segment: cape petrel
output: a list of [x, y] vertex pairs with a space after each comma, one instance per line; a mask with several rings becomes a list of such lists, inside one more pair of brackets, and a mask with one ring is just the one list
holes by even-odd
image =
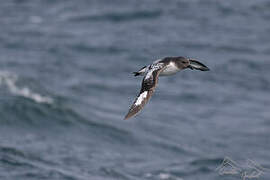
[[158, 82], [158, 77], [161, 76], [165, 76], [172, 75], [176, 73], [181, 70], [188, 68], [193, 69], [204, 71], [209, 71], [209, 68], [200, 62], [196, 60], [183, 57], [179, 56], [181, 57], [166, 57], [162, 59], [159, 59], [153, 62], [151, 65], [145, 66], [138, 71], [137, 72], [133, 72], [135, 77], [136, 76], [144, 76], [142, 83], [140, 92], [135, 101], [130, 108], [129, 112], [127, 114], [124, 119], [126, 120], [137, 114], [144, 106], [148, 101], [152, 95], [153, 94]]

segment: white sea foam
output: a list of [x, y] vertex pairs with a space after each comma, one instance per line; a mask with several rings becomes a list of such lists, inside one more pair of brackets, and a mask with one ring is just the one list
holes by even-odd
[[17, 96], [21, 96], [27, 98], [28, 98], [38, 103], [46, 103], [50, 104], [53, 103], [53, 99], [49, 97], [43, 96], [39, 94], [34, 92], [27, 87], [19, 87], [16, 85], [18, 78], [16, 75], [9, 72], [4, 71], [0, 71], [0, 86], [5, 85], [11, 93]]
[[163, 180], [172, 179], [179, 180], [183, 180], [183, 179], [167, 173], [161, 173], [158, 175], [159, 179]]
[[164, 173], [160, 173], [159, 176], [159, 178], [163, 180], [168, 179], [170, 178], [170, 174]]
[[146, 173], [145, 175], [144, 173], [144, 177], [148, 178], [146, 179], [150, 178], [164, 180], [184, 180], [184, 179], [180, 177], [175, 177], [177, 176], [167, 173], [160, 173], [155, 175], [155, 174], [150, 173]]

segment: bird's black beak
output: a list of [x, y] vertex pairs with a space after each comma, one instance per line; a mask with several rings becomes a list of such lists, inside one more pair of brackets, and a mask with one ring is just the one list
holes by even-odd
[[204, 71], [209, 71], [210, 69], [205, 65], [198, 61], [190, 59], [189, 61], [190, 63], [188, 67], [189, 68], [193, 70], [194, 69]]

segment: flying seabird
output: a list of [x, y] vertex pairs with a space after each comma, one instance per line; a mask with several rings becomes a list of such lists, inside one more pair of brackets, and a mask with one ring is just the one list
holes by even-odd
[[133, 72], [135, 77], [136, 76], [144, 76], [141, 87], [141, 89], [139, 94], [130, 108], [129, 112], [127, 114], [124, 119], [126, 120], [137, 114], [144, 106], [148, 101], [152, 95], [153, 94], [158, 82], [158, 77], [161, 76], [165, 76], [172, 75], [176, 73], [181, 70], [188, 68], [193, 69], [204, 71], [209, 71], [209, 68], [200, 62], [196, 60], [187, 58], [185, 57], [180, 56], [178, 57], [166, 57], [162, 59], [159, 59], [153, 62], [151, 65], [145, 66], [138, 71], [137, 72]]

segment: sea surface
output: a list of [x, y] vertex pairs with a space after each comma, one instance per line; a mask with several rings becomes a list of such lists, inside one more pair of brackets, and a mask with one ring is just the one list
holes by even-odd
[[[270, 2], [266, 0], [115, 0], [2, 0], [0, 6], [0, 180], [241, 180], [241, 175], [249, 179], [270, 180]], [[197, 59], [207, 65], [212, 71], [206, 72], [185, 70], [173, 76], [160, 77], [157, 89], [150, 101], [139, 115], [126, 121], [122, 120], [140, 89], [142, 77], [134, 77], [131, 73], [155, 60], [167, 56], [185, 56]], [[256, 171], [261, 174], [252, 173]]]

